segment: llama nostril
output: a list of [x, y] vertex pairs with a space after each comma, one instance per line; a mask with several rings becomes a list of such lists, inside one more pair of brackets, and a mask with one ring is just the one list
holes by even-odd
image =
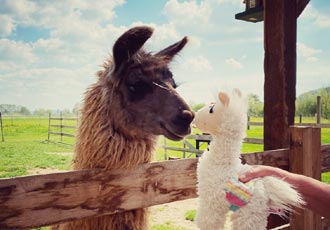
[[184, 110], [175, 118], [174, 123], [175, 125], [182, 126], [189, 126], [190, 124], [194, 118], [194, 113], [188, 110]]
[[182, 115], [181, 115], [183, 119], [187, 121], [189, 124], [193, 121], [194, 117], [194, 113], [193, 112], [188, 110], [184, 110], [182, 113]]

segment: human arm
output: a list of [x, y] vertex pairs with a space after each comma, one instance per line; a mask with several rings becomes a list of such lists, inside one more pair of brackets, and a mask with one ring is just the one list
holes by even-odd
[[302, 175], [291, 173], [282, 169], [269, 166], [255, 165], [257, 166], [252, 166], [250, 170], [244, 173], [239, 176], [240, 181], [245, 183], [251, 180], [259, 177], [272, 176], [280, 178], [289, 183], [293, 185], [296, 189], [303, 197], [303, 198], [306, 203], [306, 208], [307, 208], [325, 217], [330, 219], [330, 185], [321, 182], [315, 179]]

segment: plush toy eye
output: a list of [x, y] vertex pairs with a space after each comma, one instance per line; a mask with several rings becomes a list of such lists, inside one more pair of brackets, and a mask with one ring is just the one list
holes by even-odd
[[211, 105], [208, 107], [210, 108], [209, 113], [213, 113], [214, 112], [214, 108], [215, 104]]

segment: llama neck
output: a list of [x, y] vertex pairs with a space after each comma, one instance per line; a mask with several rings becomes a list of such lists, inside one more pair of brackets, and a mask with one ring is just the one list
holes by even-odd
[[217, 164], [231, 168], [236, 168], [241, 164], [240, 155], [241, 148], [242, 144], [242, 140], [239, 138], [230, 138], [223, 135], [219, 135], [217, 136], [215, 135], [210, 145], [210, 157], [215, 164]]

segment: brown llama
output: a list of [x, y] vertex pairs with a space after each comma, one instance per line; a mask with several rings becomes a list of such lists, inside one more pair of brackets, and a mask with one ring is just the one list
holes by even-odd
[[[176, 86], [169, 68], [168, 64], [179, 51], [185, 46], [188, 41], [186, 37], [174, 44], [155, 54], [145, 52], [141, 47], [152, 34], [153, 29], [148, 27], [135, 27], [124, 33], [115, 43], [113, 50], [113, 60], [105, 63], [104, 70], [98, 72], [98, 80], [86, 92], [82, 109], [75, 150], [74, 169], [99, 168], [111, 169], [130, 168], [143, 163], [150, 162], [157, 142], [157, 136], [163, 135], [172, 140], [179, 140], [190, 133], [190, 124], [193, 119], [194, 115], [188, 106], [175, 90]], [[148, 229], [147, 222], [147, 209], [143, 208], [116, 214], [88, 218], [55, 226], [52, 229], [69, 230], [143, 230]]]

